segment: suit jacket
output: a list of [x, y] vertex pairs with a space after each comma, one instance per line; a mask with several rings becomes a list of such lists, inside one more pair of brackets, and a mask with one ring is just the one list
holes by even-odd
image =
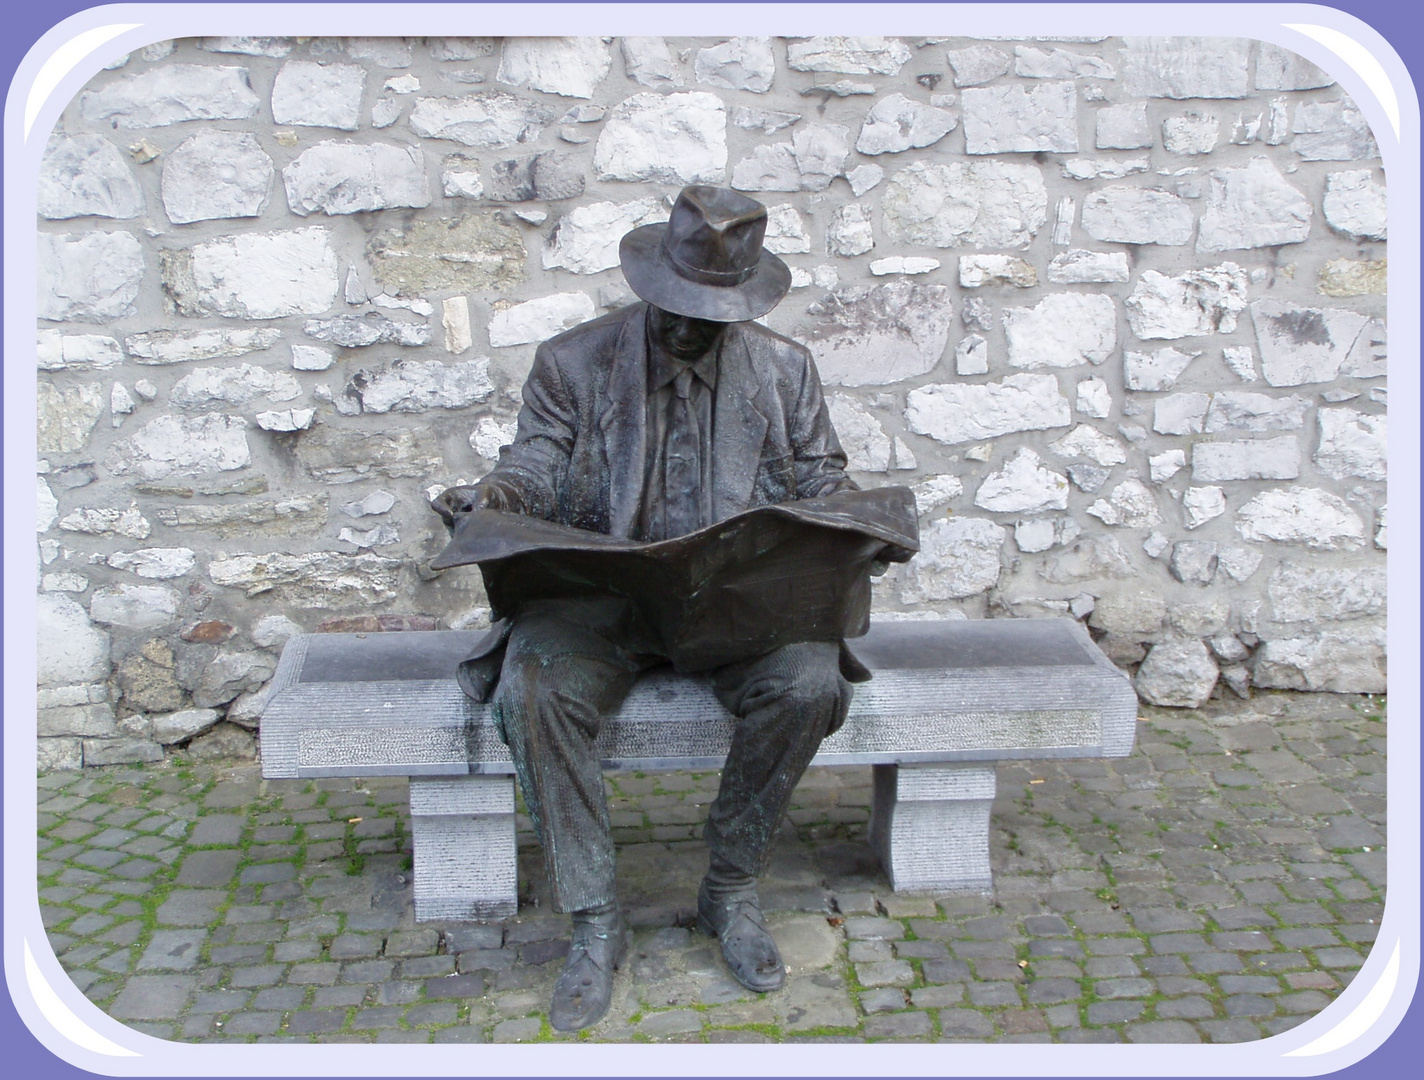
[[[570, 329], [539, 345], [525, 386], [515, 439], [486, 478], [516, 492], [527, 514], [575, 527], [629, 539], [636, 528], [646, 475], [647, 349], [647, 303], [638, 302]], [[829, 418], [818, 374], [807, 348], [754, 322], [730, 323], [719, 341], [711, 465], [713, 517], [717, 522], [753, 507], [830, 494], [857, 486], [844, 472], [846, 459]], [[497, 624], [460, 669], [462, 687], [482, 701], [492, 687], [508, 627]]]

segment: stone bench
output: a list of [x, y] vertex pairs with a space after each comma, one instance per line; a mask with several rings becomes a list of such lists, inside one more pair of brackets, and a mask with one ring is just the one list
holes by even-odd
[[[872, 764], [874, 781], [870, 839], [895, 891], [989, 890], [989, 824], [998, 760], [1127, 756], [1133, 744], [1138, 701], [1131, 685], [1073, 620], [1007, 620], [880, 622], [851, 646], [875, 677], [858, 686], [846, 725], [823, 743], [813, 765]], [[513, 764], [484, 706], [469, 700], [452, 679], [455, 666], [480, 636], [479, 632], [431, 631], [297, 635], [285, 645], [261, 727], [262, 768], [265, 777], [409, 776], [417, 919], [498, 919], [514, 915], [518, 903]], [[657, 668], [640, 679], [621, 711], [605, 725], [598, 742], [605, 768], [613, 770], [716, 769], [724, 761], [733, 721], [702, 680]]]

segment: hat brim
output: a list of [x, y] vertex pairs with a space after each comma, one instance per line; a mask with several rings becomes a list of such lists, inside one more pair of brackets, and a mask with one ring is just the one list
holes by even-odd
[[791, 270], [779, 257], [763, 250], [756, 268], [746, 282], [733, 286], [706, 285], [690, 281], [679, 275], [664, 255], [663, 244], [666, 222], [639, 227], [625, 234], [620, 243], [620, 266], [629, 285], [640, 298], [657, 307], [676, 314], [718, 322], [739, 322], [752, 320], [771, 311], [790, 289]]

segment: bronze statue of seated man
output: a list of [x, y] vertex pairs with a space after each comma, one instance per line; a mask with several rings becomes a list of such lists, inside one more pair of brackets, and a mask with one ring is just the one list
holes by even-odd
[[[655, 542], [688, 534], [748, 509], [854, 490], [808, 349], [752, 321], [770, 311], [790, 288], [790, 269], [762, 246], [767, 217], [764, 205], [727, 188], [696, 186], [683, 189], [667, 222], [634, 229], [621, 240], [621, 267], [640, 301], [562, 333], [540, 345], [525, 386], [515, 439], [480, 483], [446, 490], [433, 504], [448, 524], [479, 508], [517, 513], [629, 540]], [[615, 891], [614, 849], [595, 740], [604, 718], [617, 710], [641, 672], [668, 659], [658, 635], [628, 599], [612, 596], [531, 600], [506, 615], [460, 671], [467, 693], [491, 701], [546, 855], [556, 910], [572, 912], [574, 940], [554, 991], [550, 1023], [564, 1032], [586, 1028], [603, 1017], [630, 936]], [[711, 862], [698, 895], [698, 925], [718, 940], [733, 977], [755, 992], [783, 986], [786, 969], [760, 909], [756, 885], [792, 792], [821, 743], [847, 716], [857, 666], [839, 641], [795, 642], [709, 671], [710, 685], [737, 723], [705, 832]]]

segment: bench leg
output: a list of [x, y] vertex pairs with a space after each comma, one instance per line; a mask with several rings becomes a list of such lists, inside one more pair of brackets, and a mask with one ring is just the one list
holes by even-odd
[[989, 857], [989, 827], [991, 808], [996, 788], [996, 770], [992, 764], [874, 765], [874, 794], [869, 838], [895, 891], [991, 891], [992, 881]]
[[498, 920], [514, 916], [517, 910], [517, 863], [513, 777], [505, 775], [478, 775], [462, 777], [413, 777], [410, 781], [410, 804], [413, 836], [415, 912], [417, 921], [445, 920], [468, 921]]

